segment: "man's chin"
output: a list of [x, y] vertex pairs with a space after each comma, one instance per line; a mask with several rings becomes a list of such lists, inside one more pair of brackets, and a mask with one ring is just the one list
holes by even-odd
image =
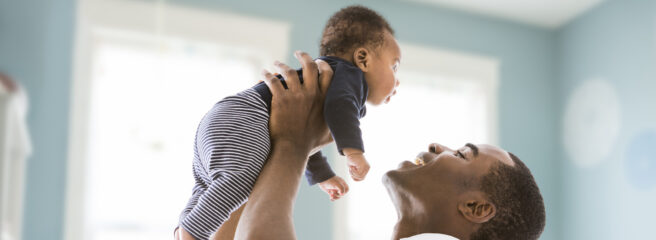
[[383, 175], [382, 180], [384, 186], [387, 187], [388, 187], [395, 184], [395, 179], [397, 178], [395, 170], [390, 170]]
[[403, 172], [414, 169], [416, 169], [418, 166], [409, 161], [402, 161], [402, 162], [398, 164], [397, 168], [389, 171], [384, 174], [383, 179], [383, 183], [386, 185], [398, 181]]
[[382, 180], [385, 187], [390, 198], [394, 205], [397, 210], [403, 206], [403, 199], [408, 198], [402, 196], [406, 196], [411, 193], [409, 193], [406, 187], [406, 183], [407, 173], [394, 169], [396, 170], [391, 170], [385, 173]]
[[403, 172], [398, 169], [394, 169], [387, 172], [383, 175], [383, 184], [384, 184], [386, 188], [390, 189], [391, 188], [395, 189], [404, 182]]

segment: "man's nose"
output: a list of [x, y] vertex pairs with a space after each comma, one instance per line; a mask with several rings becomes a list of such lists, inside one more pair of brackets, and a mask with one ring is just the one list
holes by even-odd
[[429, 152], [437, 154], [439, 154], [445, 151], [452, 151], [451, 149], [443, 145], [436, 143], [433, 143], [429, 144]]
[[424, 163], [428, 163], [434, 161], [439, 155], [434, 153], [428, 152], [422, 152], [417, 155], [417, 158], [422, 160]]

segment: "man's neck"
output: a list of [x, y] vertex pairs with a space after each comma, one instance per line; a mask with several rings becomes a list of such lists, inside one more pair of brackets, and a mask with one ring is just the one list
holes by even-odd
[[412, 208], [402, 209], [397, 209], [399, 219], [393, 231], [393, 239], [397, 240], [403, 238], [405, 238], [424, 233], [437, 233], [446, 234], [463, 240], [467, 239], [469, 235], [464, 223], [460, 222], [456, 218], [436, 209], [427, 209], [424, 204], [419, 203], [415, 201], [415, 202], [407, 204], [403, 204], [403, 206], [412, 206]]
[[[427, 210], [421, 202], [417, 201], [411, 197], [405, 196], [399, 196], [399, 200], [405, 202], [405, 204], [400, 204], [401, 208], [397, 208], [398, 219], [399, 219], [394, 229], [393, 235], [393, 239], [398, 239], [413, 236], [422, 233], [429, 233], [434, 232], [437, 223], [430, 219], [437, 215], [436, 212]], [[412, 206], [411, 208], [407, 208], [404, 206]]]
[[410, 237], [422, 233], [427, 233], [432, 231], [426, 227], [421, 221], [416, 221], [416, 219], [400, 218], [395, 227], [393, 233], [393, 239], [398, 240], [398, 239]]

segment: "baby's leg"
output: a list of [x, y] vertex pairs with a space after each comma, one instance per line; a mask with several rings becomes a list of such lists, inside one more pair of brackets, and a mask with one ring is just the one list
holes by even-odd
[[198, 202], [181, 223], [183, 228], [199, 239], [207, 239], [225, 222], [232, 213], [245, 203], [260, 172], [267, 158], [270, 148], [268, 129], [268, 112], [265, 105], [260, 99], [256, 92], [251, 90], [226, 98], [216, 105], [204, 118], [199, 127], [196, 139], [199, 161], [208, 180], [207, 189], [198, 197]]

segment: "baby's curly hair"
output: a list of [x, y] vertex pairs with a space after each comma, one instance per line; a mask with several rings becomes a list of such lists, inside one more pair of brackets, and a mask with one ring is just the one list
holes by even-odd
[[393, 35], [395, 33], [386, 20], [376, 12], [366, 7], [359, 5], [353, 5], [342, 9], [334, 14], [328, 21], [323, 31], [320, 47], [320, 55], [325, 56], [334, 56], [344, 54], [358, 47], [365, 46], [370, 47], [373, 52], [384, 43], [384, 33], [386, 31]]

